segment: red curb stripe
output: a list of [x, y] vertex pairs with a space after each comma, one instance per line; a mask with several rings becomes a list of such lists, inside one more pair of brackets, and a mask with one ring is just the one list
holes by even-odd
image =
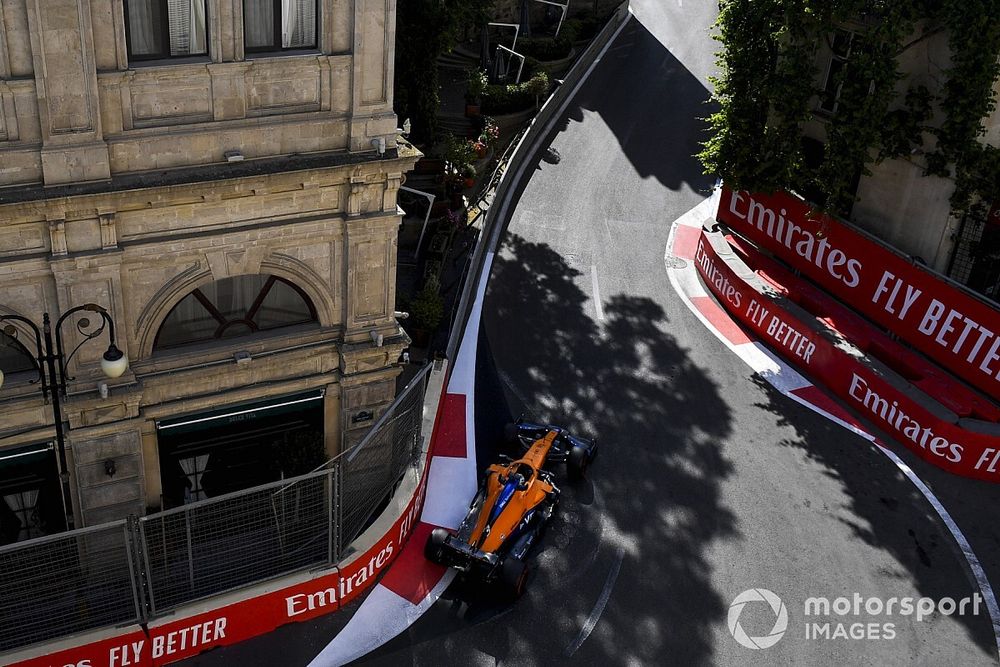
[[431, 452], [433, 456], [439, 456], [465, 458], [467, 453], [466, 430], [466, 396], [462, 394], [445, 394], [442, 398], [438, 416], [438, 421], [432, 437]]
[[702, 231], [701, 227], [691, 227], [684, 225], [676, 225], [673, 247], [673, 255], [680, 258], [691, 260], [695, 257], [698, 241]]
[[428, 536], [435, 526], [422, 522], [416, 526], [407, 543], [393, 565], [384, 576], [380, 583], [385, 587], [415, 605], [419, 604], [424, 598], [428, 596], [444, 574], [447, 568], [426, 560], [423, 553], [424, 546]]
[[726, 339], [735, 345], [752, 342], [752, 340], [729, 315], [729, 314], [720, 307], [713, 297], [707, 296], [699, 296], [690, 298], [692, 303]]

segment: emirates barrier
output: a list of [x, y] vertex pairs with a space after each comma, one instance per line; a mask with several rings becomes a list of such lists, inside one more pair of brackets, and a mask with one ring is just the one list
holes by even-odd
[[[422, 507], [426, 468], [425, 397], [434, 406], [437, 396], [426, 396], [433, 366], [428, 365], [410, 382], [362, 441], [312, 473], [154, 514], [0, 548], [0, 641], [5, 651], [48, 640], [48, 645], [0, 655], [0, 663], [21, 667], [159, 665], [189, 657], [214, 646], [235, 643], [272, 630], [288, 622], [305, 620], [336, 610], [367, 589], [397, 555]], [[82, 640], [56, 638], [110, 626], [104, 639], [61, 650]], [[361, 533], [383, 509], [393, 524], [375, 522], [365, 534]], [[211, 597], [212, 612], [195, 613], [195, 604]], [[260, 588], [281, 577], [282, 584], [261, 595]], [[186, 616], [171, 622], [170, 613]]]
[[703, 231], [699, 237], [695, 257], [697, 268], [705, 283], [727, 311], [785, 359], [832, 392], [857, 412], [928, 462], [959, 475], [992, 482], [1000, 482], [1000, 427], [983, 421], [978, 427], [972, 420], [962, 420], [969, 428], [959, 426], [957, 417], [900, 379], [881, 371], [856, 350], [832, 333], [817, 328], [817, 323], [798, 317], [787, 303], [754, 287], [755, 275], [743, 266], [736, 271], [720, 254], [732, 255], [723, 236]]

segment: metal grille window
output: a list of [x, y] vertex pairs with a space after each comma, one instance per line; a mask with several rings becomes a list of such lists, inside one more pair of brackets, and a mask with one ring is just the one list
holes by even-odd
[[58, 469], [53, 448], [50, 443], [0, 449], [0, 545], [31, 539], [65, 530], [65, 518], [61, 511], [61, 491], [58, 480]]
[[207, 28], [205, 0], [125, 0], [126, 26], [126, 36], [129, 59], [134, 60], [143, 60], [202, 55], [207, 54]]
[[308, 297], [298, 288], [285, 280], [269, 275], [248, 275], [224, 279], [194, 290], [178, 303], [167, 316], [157, 335], [154, 350], [169, 348], [217, 339], [224, 339], [254, 334], [258, 332], [317, 321], [316, 311]]
[[246, 52], [257, 52], [312, 48], [316, 47], [317, 17], [316, 0], [244, 0], [243, 8], [245, 48]]

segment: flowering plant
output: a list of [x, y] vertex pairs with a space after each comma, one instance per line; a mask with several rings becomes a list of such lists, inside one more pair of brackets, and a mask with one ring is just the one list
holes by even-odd
[[470, 101], [478, 102], [486, 90], [489, 83], [486, 73], [480, 69], [476, 68], [468, 71], [467, 82], [467, 87], [466, 98]]
[[491, 117], [483, 117], [483, 128], [479, 138], [480, 142], [487, 144], [493, 144], [499, 137], [499, 126]]
[[466, 215], [464, 209], [451, 210], [450, 208], [446, 213], [446, 220], [448, 224], [454, 227], [458, 227]]
[[445, 141], [445, 148], [444, 157], [456, 170], [460, 171], [466, 165], [470, 164], [475, 161], [477, 157], [473, 141], [466, 139], [461, 139], [448, 135]]

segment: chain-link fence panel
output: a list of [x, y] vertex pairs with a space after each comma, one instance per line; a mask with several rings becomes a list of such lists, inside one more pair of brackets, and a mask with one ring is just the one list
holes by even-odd
[[426, 367], [410, 382], [359, 444], [313, 472], [295, 478], [205, 500], [147, 516], [0, 547], [0, 652], [100, 627], [147, 621], [189, 602], [306, 569], [336, 563], [344, 549], [383, 511], [407, 470], [416, 463], [420, 453], [424, 397], [431, 366]]
[[421, 450], [421, 428], [424, 398], [430, 366], [413, 379], [379, 421], [360, 443], [343, 454], [337, 461], [341, 466], [341, 510], [339, 527], [342, 544], [345, 548], [364, 531], [387, 505], [404, 474], [415, 462]]
[[129, 537], [125, 521], [0, 547], [0, 652], [100, 627], [138, 621], [140, 611], [130, 557]]
[[289, 480], [226, 495], [145, 517], [140, 520], [151, 610], [153, 616], [191, 601], [331, 561], [331, 525], [337, 495], [335, 471], [325, 470]]

